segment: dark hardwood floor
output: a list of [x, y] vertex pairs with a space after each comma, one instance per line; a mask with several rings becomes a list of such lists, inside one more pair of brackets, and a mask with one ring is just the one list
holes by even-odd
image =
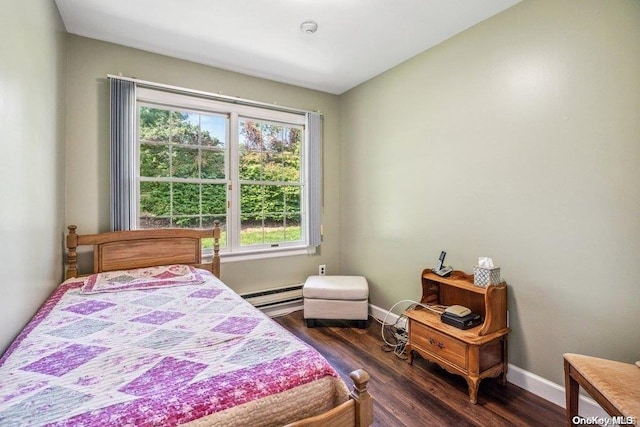
[[413, 366], [389, 352], [382, 351], [381, 324], [370, 318], [367, 329], [339, 327], [339, 322], [325, 323], [315, 328], [306, 328], [302, 311], [298, 311], [274, 319], [301, 339], [314, 347], [333, 365], [347, 384], [351, 387], [350, 372], [359, 368], [365, 369], [371, 376], [369, 390], [375, 400], [374, 408], [375, 426], [564, 426], [564, 409], [510, 383], [503, 387], [496, 379], [486, 379], [481, 382], [477, 404], [470, 404], [465, 380], [459, 376], [451, 374], [416, 355]]

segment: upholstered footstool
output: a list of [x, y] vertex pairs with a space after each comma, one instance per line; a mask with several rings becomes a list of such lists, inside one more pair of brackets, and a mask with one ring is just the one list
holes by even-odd
[[307, 327], [315, 327], [315, 320], [356, 320], [359, 328], [365, 328], [368, 315], [368, 283], [365, 277], [361, 276], [309, 276], [303, 286], [304, 316], [306, 320]]

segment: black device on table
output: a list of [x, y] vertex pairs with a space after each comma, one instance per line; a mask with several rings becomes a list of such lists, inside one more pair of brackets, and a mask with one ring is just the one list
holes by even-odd
[[453, 305], [448, 307], [447, 307], [441, 316], [441, 321], [446, 324], [453, 326], [460, 329], [469, 329], [482, 323], [481, 316], [472, 312], [469, 308], [459, 305]]

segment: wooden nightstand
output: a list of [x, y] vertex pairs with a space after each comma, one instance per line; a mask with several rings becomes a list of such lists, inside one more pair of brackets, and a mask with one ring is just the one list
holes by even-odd
[[450, 277], [442, 278], [428, 269], [422, 272], [422, 294], [421, 303], [427, 305], [462, 305], [481, 315], [483, 323], [470, 329], [464, 330], [442, 323], [439, 314], [419, 306], [404, 313], [409, 318], [407, 351], [409, 356], [408, 363], [413, 363], [414, 351], [426, 359], [436, 363], [449, 372], [463, 376], [468, 383], [470, 402], [476, 403], [479, 383], [484, 378], [502, 375], [501, 380], [505, 385], [508, 361], [507, 354], [507, 338], [510, 330], [507, 326], [507, 288], [504, 282], [486, 287], [481, 287], [473, 285], [473, 276], [460, 271], [454, 271]]

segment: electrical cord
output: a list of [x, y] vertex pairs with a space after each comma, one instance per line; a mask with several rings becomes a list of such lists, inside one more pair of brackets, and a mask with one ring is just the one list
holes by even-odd
[[[398, 327], [398, 323], [406, 324], [406, 316], [403, 312], [393, 324], [387, 323], [387, 319], [395, 307], [402, 303], [411, 303], [404, 311], [412, 309], [418, 306], [422, 307], [438, 314], [443, 313], [447, 306], [439, 305], [433, 305], [425, 304], [411, 300], [400, 300], [390, 308], [382, 321], [374, 317], [375, 320], [381, 323], [381, 336], [385, 344], [381, 345], [381, 349], [386, 352], [392, 352], [399, 358], [407, 360], [408, 356], [404, 354], [408, 340], [408, 336], [405, 329]], [[385, 326], [390, 339], [395, 342], [389, 342], [385, 336]]]

